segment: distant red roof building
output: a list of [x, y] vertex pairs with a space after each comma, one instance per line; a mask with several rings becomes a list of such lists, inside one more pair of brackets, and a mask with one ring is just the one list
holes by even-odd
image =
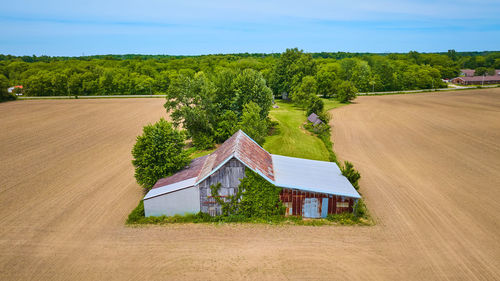
[[463, 77], [458, 77], [451, 80], [453, 84], [469, 85], [473, 85], [500, 84], [500, 75], [495, 75], [491, 76], [483, 76]]

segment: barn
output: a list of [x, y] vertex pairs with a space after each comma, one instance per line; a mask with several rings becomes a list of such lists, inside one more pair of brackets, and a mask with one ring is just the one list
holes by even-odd
[[143, 201], [146, 216], [171, 215], [204, 212], [213, 216], [221, 214], [221, 207], [211, 195], [210, 185], [220, 183], [219, 196], [229, 196], [237, 193], [240, 181], [245, 175], [245, 170], [249, 169], [255, 172], [274, 185], [282, 188], [280, 195], [280, 199], [286, 207], [286, 215], [299, 215], [310, 218], [316, 218], [325, 217], [329, 214], [352, 212], [354, 205], [360, 196], [335, 163], [331, 162], [311, 160], [270, 154], [241, 130], [227, 140], [216, 150], [211, 154], [195, 159], [184, 169], [173, 175], [159, 180], [145, 196]]

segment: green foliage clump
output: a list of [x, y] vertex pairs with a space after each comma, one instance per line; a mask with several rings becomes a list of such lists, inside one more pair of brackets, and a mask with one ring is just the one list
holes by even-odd
[[8, 92], [9, 82], [7, 78], [2, 74], [0, 74], [0, 102], [8, 101], [17, 99], [17, 96]]
[[314, 95], [310, 98], [308, 106], [307, 104], [306, 115], [308, 116], [313, 113], [315, 113], [319, 116], [322, 121], [327, 123], [328, 120], [323, 120], [326, 119], [326, 114], [323, 113], [324, 109], [324, 102], [318, 96]]
[[194, 144], [199, 149], [207, 149], [213, 147], [214, 143], [220, 143], [224, 141], [237, 130], [238, 123], [242, 118], [247, 104], [252, 103], [257, 104], [260, 123], [265, 124], [272, 102], [273, 96], [265, 81], [260, 73], [251, 69], [246, 69], [238, 73], [229, 69], [223, 69], [214, 74], [208, 75], [202, 72], [198, 72], [192, 77], [181, 75], [171, 83], [167, 92], [167, 101], [165, 105], [166, 110], [170, 113], [175, 125], [181, 125], [186, 129]]
[[342, 81], [338, 87], [337, 92], [337, 98], [340, 102], [345, 103], [349, 102], [357, 97], [356, 96], [356, 95], [358, 91], [354, 85], [351, 82], [347, 81]]
[[307, 54], [296, 48], [288, 49], [283, 53], [280, 56], [273, 68], [269, 84], [275, 96], [279, 98], [284, 93], [291, 93], [292, 89], [301, 83], [303, 77], [310, 75], [314, 75], [316, 72], [316, 62], [309, 53]]
[[359, 184], [358, 182], [360, 178], [361, 177], [359, 172], [355, 169], [354, 168], [353, 164], [347, 161], [344, 161], [344, 166], [342, 167], [341, 168], [342, 173], [349, 181], [355, 188], [357, 191], [359, 188]]
[[171, 175], [186, 166], [189, 162], [189, 157], [188, 152], [183, 149], [184, 145], [185, 137], [184, 133], [173, 128], [172, 124], [162, 118], [155, 124], [143, 127], [143, 134], [137, 137], [137, 141], [132, 150], [132, 154], [134, 158], [132, 162], [135, 168], [135, 177], [138, 183], [147, 191], [155, 184], [158, 179]]
[[225, 198], [221, 198], [218, 192], [221, 185], [220, 183], [211, 186], [211, 193], [215, 200], [222, 207], [222, 217], [234, 216], [234, 218], [242, 217], [245, 218], [256, 218], [265, 219], [284, 215], [285, 209], [279, 198], [281, 188], [273, 185], [256, 173], [248, 169], [245, 170], [246, 177], [240, 180], [240, 183], [237, 194]]
[[291, 96], [291, 100], [297, 105], [303, 109], [304, 109], [310, 105], [312, 97], [316, 96], [317, 88], [316, 79], [312, 76], [305, 76], [297, 86], [292, 89]]
[[137, 206], [129, 215], [126, 222], [128, 224], [138, 223], [145, 218], [144, 204], [142, 199]]
[[241, 198], [239, 202], [238, 214], [248, 217], [266, 218], [285, 214], [285, 207], [281, 202], [279, 196], [281, 188], [270, 183], [259, 175], [248, 169], [246, 171], [246, 177], [242, 179], [239, 186], [239, 190], [241, 190]]
[[238, 123], [238, 127], [244, 132], [251, 138], [261, 145], [263, 144], [267, 135], [268, 130], [267, 121], [266, 119], [263, 120], [259, 114], [261, 110], [257, 104], [253, 102], [249, 102], [248, 104], [245, 104], [241, 118], [240, 122]]

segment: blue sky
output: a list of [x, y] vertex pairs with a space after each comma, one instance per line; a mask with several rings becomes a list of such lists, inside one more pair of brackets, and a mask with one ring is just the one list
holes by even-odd
[[406, 52], [412, 50], [423, 52], [444, 51], [451, 49], [464, 51], [500, 50], [500, 0], [454, 1], [429, 0], [413, 1], [384, 0], [332, 1], [274, 1], [270, 0], [240, 1], [213, 0], [197, 1], [178, 1], [154, 0], [132, 1], [125, 0], [47, 1], [0, 0], [0, 53], [18, 55], [32, 55], [73, 56], [101, 54], [127, 54], [131, 53], [187, 55], [248, 52], [281, 52], [288, 48], [297, 47], [308, 52], [330, 51], [363, 52]]

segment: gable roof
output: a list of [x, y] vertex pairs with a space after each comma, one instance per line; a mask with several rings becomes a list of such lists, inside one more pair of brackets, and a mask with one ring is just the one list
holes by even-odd
[[255, 172], [274, 185], [282, 187], [356, 198], [361, 198], [358, 193], [346, 178], [342, 175], [338, 166], [334, 162], [318, 161], [270, 154], [247, 135], [243, 131], [239, 130], [211, 154], [192, 160], [189, 166], [173, 175], [159, 180], [145, 196], [143, 200], [197, 185], [215, 172], [232, 158], [236, 158], [248, 168]]
[[197, 184], [202, 181], [213, 173], [233, 157], [237, 159], [249, 168], [260, 175], [269, 180], [274, 181], [274, 175], [271, 155], [241, 130], [240, 130], [227, 140], [215, 151], [207, 159], [197, 180]]
[[307, 120], [315, 125], [317, 125], [323, 123], [323, 122], [319, 117], [317, 114], [313, 113], [312, 113], [308, 116]]

